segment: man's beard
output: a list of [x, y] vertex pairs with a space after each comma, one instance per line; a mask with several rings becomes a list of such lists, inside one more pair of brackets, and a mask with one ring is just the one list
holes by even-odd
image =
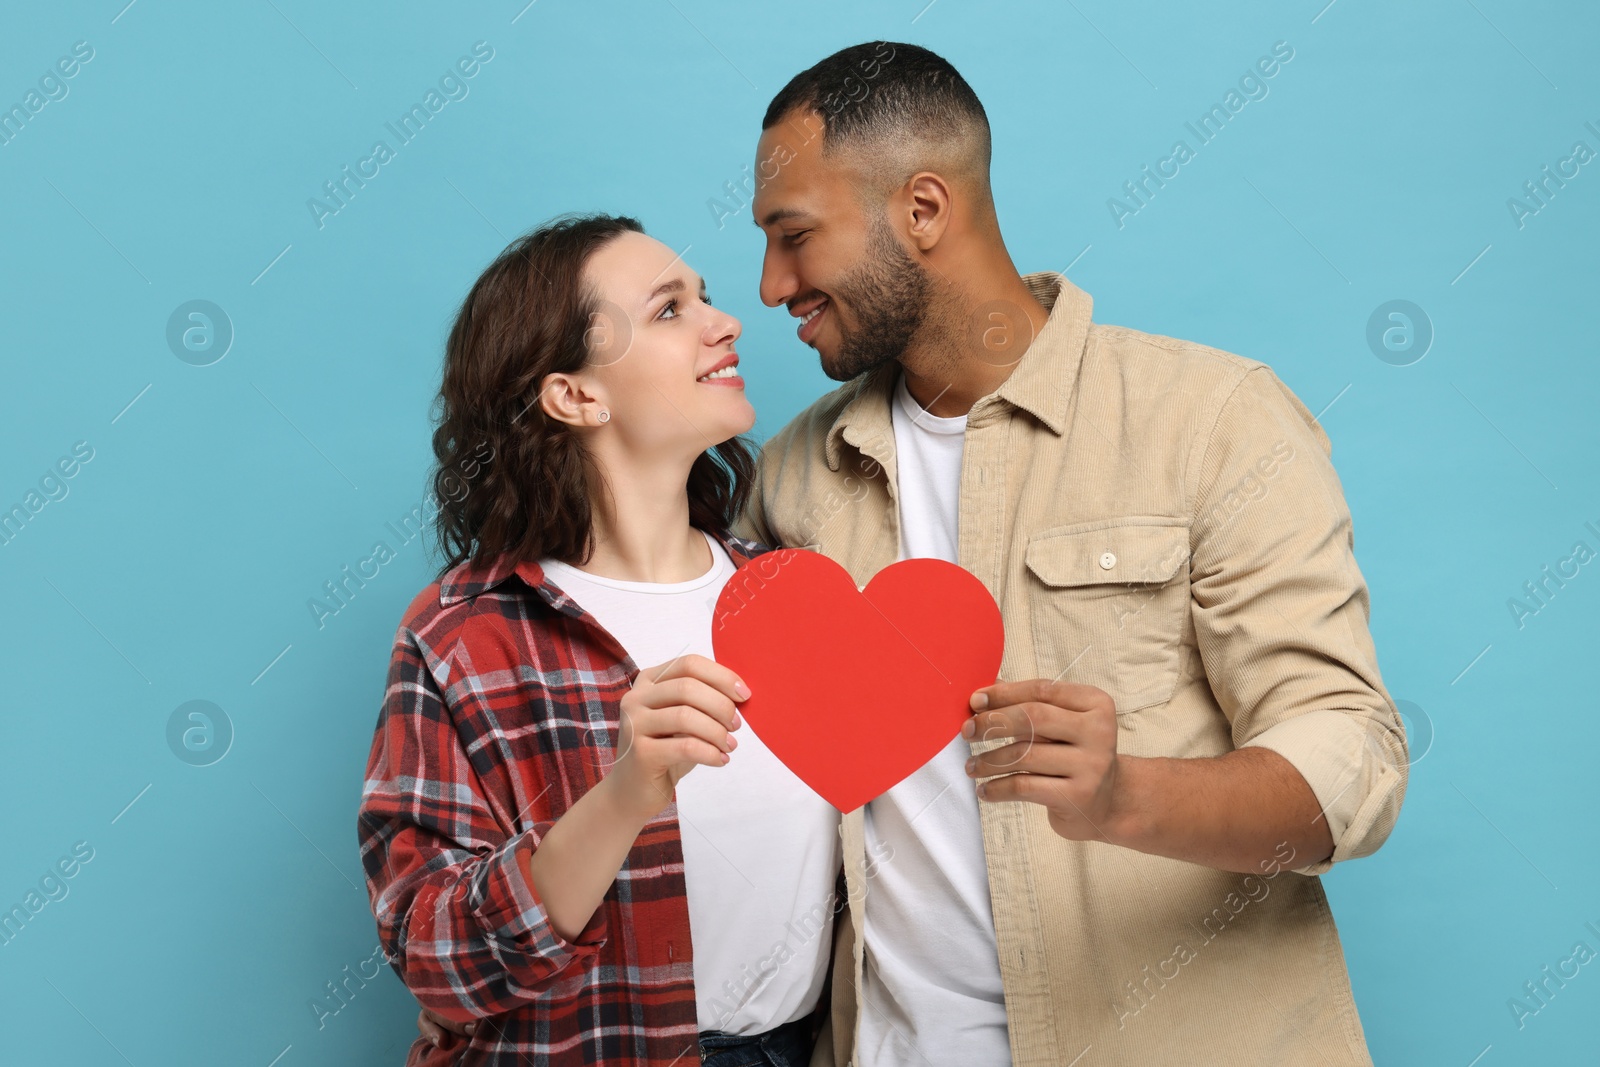
[[834, 289], [838, 300], [850, 308], [857, 326], [846, 330], [836, 312], [835, 322], [843, 340], [834, 360], [822, 357], [822, 369], [831, 379], [844, 382], [901, 356], [928, 316], [932, 285], [927, 270], [907, 253], [883, 218], [873, 218], [864, 261], [843, 278]]

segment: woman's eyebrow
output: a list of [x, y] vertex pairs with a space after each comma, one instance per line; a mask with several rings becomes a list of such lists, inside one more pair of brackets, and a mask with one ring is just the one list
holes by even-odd
[[646, 298], [643, 305], [648, 306], [662, 295], [672, 293], [681, 293], [686, 287], [681, 278], [673, 278], [657, 286]]
[[[674, 293], [683, 293], [687, 287], [682, 278], [673, 278], [660, 284], [649, 294], [644, 303], [647, 307], [659, 297], [665, 294]], [[702, 294], [707, 293], [707, 283], [702, 276], [699, 280], [698, 291]]]

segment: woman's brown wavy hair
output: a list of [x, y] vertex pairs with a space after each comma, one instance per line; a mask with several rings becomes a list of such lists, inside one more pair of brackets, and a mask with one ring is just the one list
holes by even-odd
[[[537, 402], [546, 375], [580, 371], [589, 357], [587, 337], [601, 298], [581, 275], [589, 256], [624, 232], [645, 232], [634, 217], [601, 215], [564, 215], [513, 241], [479, 277], [461, 304], [447, 342], [432, 446], [437, 463], [430, 480], [440, 509], [433, 525], [445, 562], [440, 575], [467, 559], [484, 560], [507, 553], [519, 561], [549, 557], [580, 564], [588, 560], [594, 547], [592, 493], [605, 488], [602, 473], [587, 454], [574, 427], [548, 417]], [[686, 484], [692, 526], [725, 535], [748, 495], [755, 465], [750, 444], [737, 436], [699, 455]]]

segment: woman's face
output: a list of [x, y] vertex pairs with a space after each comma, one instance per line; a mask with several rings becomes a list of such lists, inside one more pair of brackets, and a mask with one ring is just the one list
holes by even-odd
[[602, 299], [589, 333], [590, 360], [583, 372], [601, 405], [611, 416], [600, 429], [637, 455], [683, 454], [692, 457], [753, 427], [756, 415], [745, 393], [734, 345], [742, 330], [739, 320], [709, 304], [703, 280], [666, 245], [644, 234], [629, 232], [616, 237], [590, 256], [583, 274]]

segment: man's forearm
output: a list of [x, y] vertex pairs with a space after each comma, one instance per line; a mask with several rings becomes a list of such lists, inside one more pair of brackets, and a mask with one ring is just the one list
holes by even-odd
[[1233, 872], [1260, 873], [1267, 862], [1283, 862], [1280, 851], [1285, 843], [1293, 850], [1290, 870], [1329, 859], [1334, 849], [1331, 832], [1314, 792], [1301, 774], [1282, 755], [1268, 748], [1252, 747], [1206, 758], [1119, 757], [1111, 818], [1103, 829], [1113, 844]]

